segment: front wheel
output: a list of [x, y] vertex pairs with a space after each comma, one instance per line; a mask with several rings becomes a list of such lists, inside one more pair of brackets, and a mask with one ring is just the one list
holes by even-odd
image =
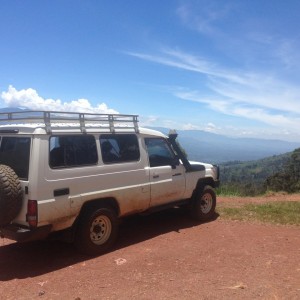
[[210, 220], [213, 216], [215, 212], [216, 202], [216, 196], [215, 192], [211, 186], [205, 186], [205, 187], [197, 192], [193, 200], [192, 210], [191, 212], [193, 217], [198, 220], [201, 221], [206, 221]]
[[118, 220], [116, 214], [112, 209], [108, 208], [99, 208], [99, 209], [86, 212], [81, 218], [79, 222], [75, 238], [75, 244], [79, 251], [85, 254], [92, 255], [99, 255], [104, 253], [108, 251], [113, 245], [117, 237], [118, 229]]

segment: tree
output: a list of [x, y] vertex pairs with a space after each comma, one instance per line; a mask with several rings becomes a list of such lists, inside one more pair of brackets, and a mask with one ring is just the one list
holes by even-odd
[[299, 192], [300, 190], [300, 148], [294, 150], [288, 162], [285, 166], [282, 171], [278, 172], [271, 176], [267, 178], [265, 183], [268, 189], [276, 191], [285, 191], [290, 193]]

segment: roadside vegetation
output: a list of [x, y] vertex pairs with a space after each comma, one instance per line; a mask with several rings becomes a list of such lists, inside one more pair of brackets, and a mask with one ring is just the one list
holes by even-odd
[[300, 202], [294, 201], [287, 201], [283, 202], [271, 202], [260, 204], [254, 204], [250, 203], [239, 206], [222, 206], [222, 204], [217, 208], [217, 212], [220, 214], [221, 218], [244, 221], [252, 221], [254, 220], [262, 222], [279, 224], [288, 225], [296, 225], [300, 226]]
[[217, 190], [217, 194], [225, 196], [255, 196], [263, 194], [269, 191], [283, 191], [289, 193], [295, 193], [300, 192], [300, 147], [292, 152], [255, 161], [245, 162], [236, 161], [225, 163], [220, 165], [221, 185]]

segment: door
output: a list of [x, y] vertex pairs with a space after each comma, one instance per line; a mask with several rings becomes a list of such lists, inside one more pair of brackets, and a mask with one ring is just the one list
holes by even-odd
[[150, 179], [151, 199], [150, 206], [152, 207], [165, 204], [182, 199], [185, 189], [185, 171], [184, 166], [180, 164], [173, 151], [165, 138], [145, 138], [145, 142], [147, 149], [149, 158], [150, 170]]

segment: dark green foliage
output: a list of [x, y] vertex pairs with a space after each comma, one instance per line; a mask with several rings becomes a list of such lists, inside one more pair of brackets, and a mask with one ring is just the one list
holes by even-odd
[[285, 166], [282, 170], [267, 178], [266, 183], [266, 187], [271, 190], [276, 191], [285, 191], [291, 193], [300, 192], [300, 148], [297, 148], [291, 155], [289, 160]]
[[220, 165], [221, 175], [221, 187], [217, 190], [218, 194], [228, 195], [251, 196], [262, 194], [267, 191], [266, 179], [283, 170], [289, 161], [291, 153], [287, 153], [280, 155], [274, 156], [259, 160], [246, 162], [236, 161], [228, 162]]

